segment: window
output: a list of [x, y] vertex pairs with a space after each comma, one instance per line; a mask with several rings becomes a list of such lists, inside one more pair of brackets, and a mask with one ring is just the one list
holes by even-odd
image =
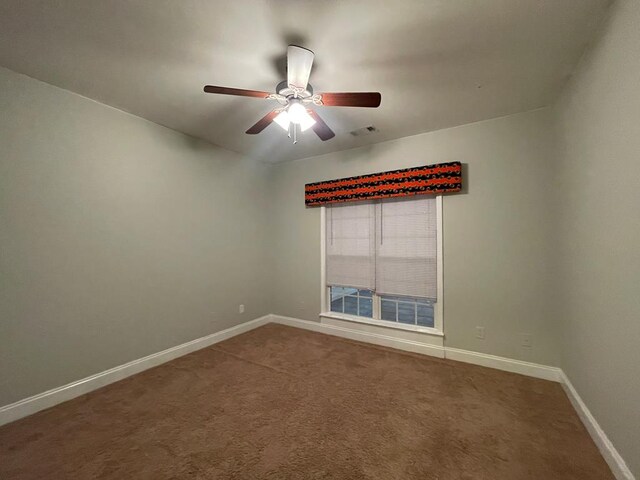
[[434, 310], [432, 300], [418, 298], [406, 297], [381, 296], [381, 319], [398, 323], [415, 325], [434, 328]]
[[334, 313], [378, 321], [401, 328], [442, 330], [441, 310], [438, 298], [441, 287], [440, 283], [441, 257], [438, 247], [441, 216], [441, 198], [425, 196], [372, 202], [339, 204], [326, 207], [324, 216], [325, 256], [325, 290], [329, 299], [323, 309]]
[[365, 317], [372, 318], [373, 314], [373, 292], [369, 290], [344, 287], [331, 286], [330, 290], [331, 306], [330, 310], [333, 312], [343, 313]]

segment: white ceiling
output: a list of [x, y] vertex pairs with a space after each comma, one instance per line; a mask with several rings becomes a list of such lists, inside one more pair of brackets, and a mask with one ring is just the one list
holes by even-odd
[[[0, 61], [1, 65], [235, 151], [271, 162], [299, 158], [468, 123], [545, 106], [553, 101], [591, 39], [611, 0], [323, 0], [234, 0], [3, 0], [0, 4]], [[275, 106], [268, 100], [204, 94], [201, 88], [206, 84], [272, 91], [284, 75], [282, 62], [287, 43], [296, 43], [314, 50], [316, 58], [310, 81], [316, 91], [381, 91], [383, 103], [379, 109], [318, 107], [318, 111], [337, 134], [335, 138], [323, 143], [309, 130], [294, 146], [279, 127], [273, 124], [257, 137], [243, 132]], [[374, 124], [380, 132], [356, 139], [348, 131]]]

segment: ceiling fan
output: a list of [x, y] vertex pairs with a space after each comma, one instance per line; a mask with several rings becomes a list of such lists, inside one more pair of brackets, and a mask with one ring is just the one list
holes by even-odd
[[377, 92], [326, 93], [314, 94], [313, 87], [308, 82], [314, 58], [314, 53], [307, 49], [293, 45], [289, 45], [287, 51], [287, 80], [279, 83], [276, 87], [276, 94], [263, 91], [241, 89], [208, 85], [204, 87], [204, 92], [220, 94], [262, 98], [277, 101], [280, 105], [266, 115], [245, 132], [249, 134], [258, 134], [273, 122], [277, 123], [293, 138], [293, 142], [297, 143], [297, 129], [303, 132], [310, 128], [324, 141], [331, 139], [335, 134], [311, 106], [333, 106], [377, 108], [381, 102], [381, 94]]

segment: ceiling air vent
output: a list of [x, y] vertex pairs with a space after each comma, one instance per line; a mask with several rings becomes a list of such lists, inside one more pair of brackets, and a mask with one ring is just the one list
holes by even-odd
[[379, 131], [375, 126], [369, 126], [351, 131], [350, 134], [355, 137], [369, 135], [375, 133]]

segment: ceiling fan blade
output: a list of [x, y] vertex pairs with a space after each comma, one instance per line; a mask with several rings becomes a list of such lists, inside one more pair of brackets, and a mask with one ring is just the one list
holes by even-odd
[[292, 85], [299, 88], [306, 89], [313, 63], [314, 57], [314, 53], [307, 49], [293, 45], [289, 45], [287, 51], [287, 82], [290, 87]]
[[261, 132], [268, 126], [272, 123], [273, 119], [279, 114], [276, 110], [270, 112], [262, 118], [245, 132], [252, 135], [257, 134]]
[[329, 106], [363, 107], [376, 108], [381, 104], [381, 94], [377, 92], [348, 92], [346, 93], [321, 93], [321, 99], [322, 105]]
[[328, 140], [334, 137], [335, 134], [319, 115], [313, 110], [308, 110], [309, 113], [316, 122], [312, 127], [314, 131], [322, 141]]
[[241, 89], [226, 87], [206, 85], [204, 88], [204, 92], [209, 93], [230, 95], [250, 97], [261, 98], [267, 98], [270, 94], [267, 92], [262, 91]]

